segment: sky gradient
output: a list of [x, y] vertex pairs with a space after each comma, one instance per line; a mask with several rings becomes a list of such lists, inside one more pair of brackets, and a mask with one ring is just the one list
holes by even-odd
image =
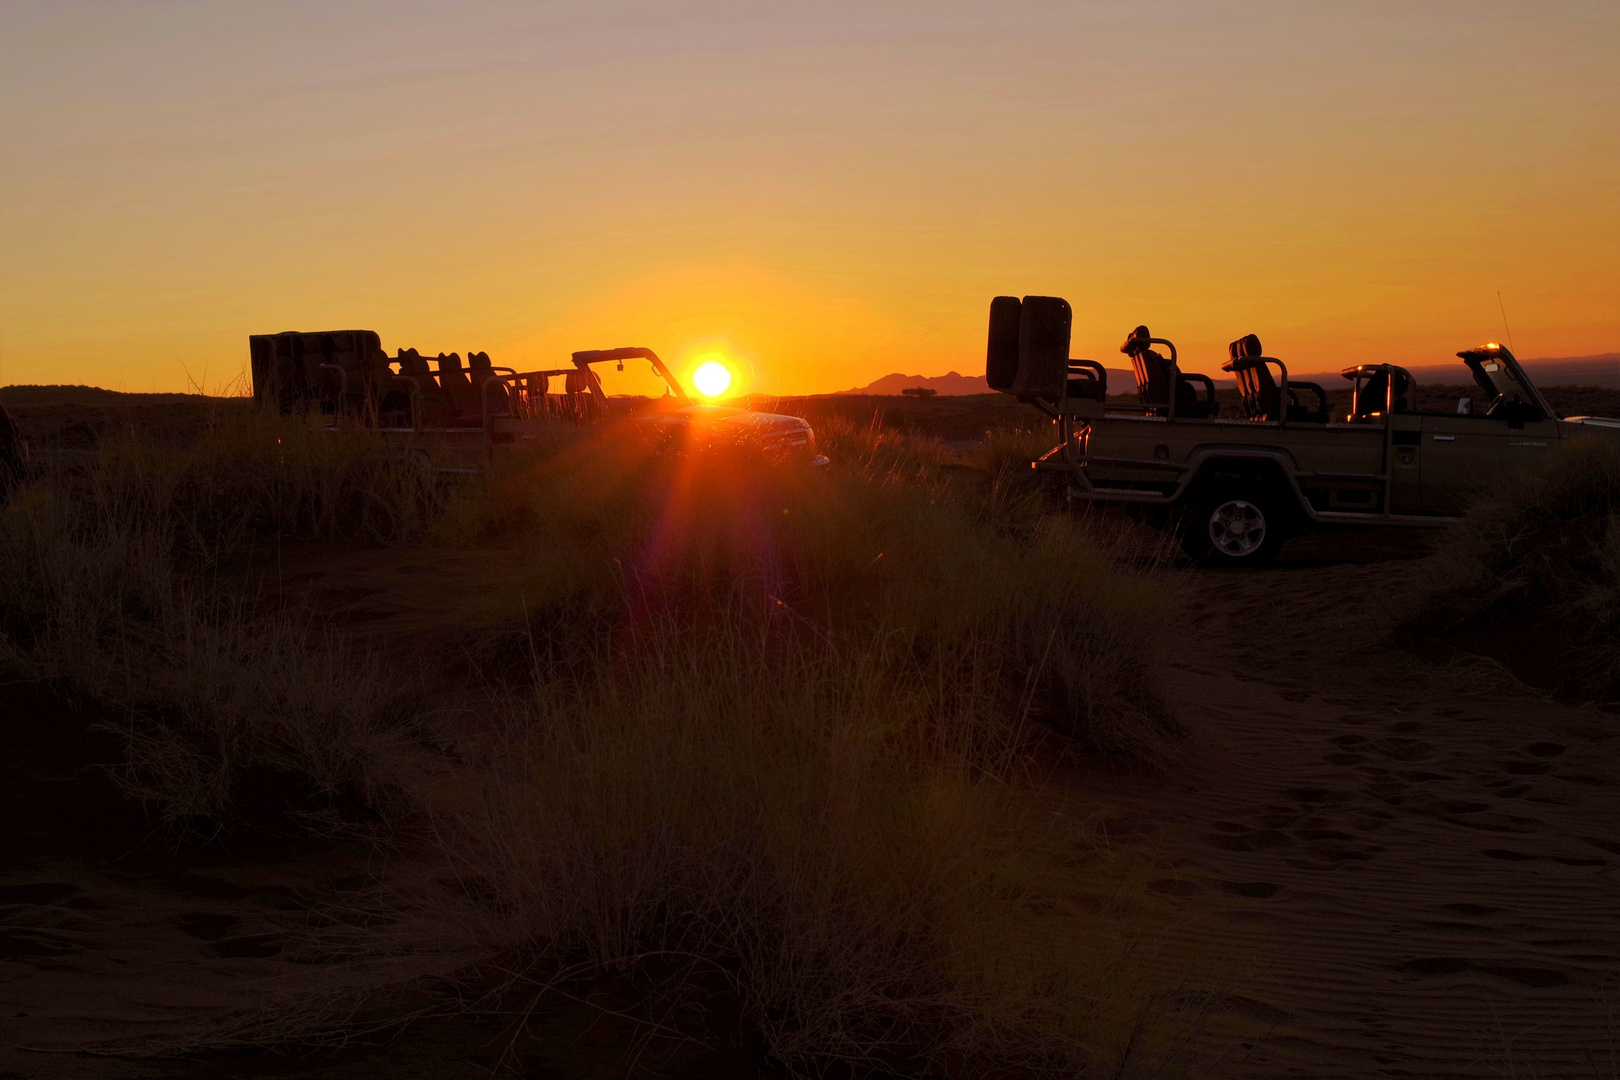
[[1064, 295], [1076, 310], [1073, 354], [1118, 365], [1117, 343], [1140, 321], [1179, 343], [1186, 369], [1215, 370], [1227, 341], [1253, 331], [1296, 372], [1366, 361], [1441, 363], [1459, 348], [1504, 336], [1503, 308], [1520, 356], [1575, 356], [1620, 350], [1620, 6], [1614, 3], [940, 2], [847, 3], [453, 2], [20, 2], [0, 4], [0, 383], [85, 383], [132, 391], [226, 388], [244, 370], [249, 333], [375, 328], [388, 349], [488, 350], [498, 365], [555, 366], [573, 349], [650, 345], [675, 366], [718, 348], [741, 361], [743, 390], [789, 393], [841, 390], [889, 373], [982, 373], [985, 311], [995, 293]]

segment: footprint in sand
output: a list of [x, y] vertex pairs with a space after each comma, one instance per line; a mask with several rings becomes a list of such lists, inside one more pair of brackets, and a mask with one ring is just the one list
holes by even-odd
[[217, 941], [228, 937], [238, 924], [238, 920], [230, 916], [209, 912], [187, 912], [178, 916], [175, 921], [180, 930], [189, 936], [206, 941]]
[[1424, 976], [1436, 976], [1456, 974], [1466, 971], [1475, 971], [1493, 975], [1522, 985], [1540, 988], [1567, 984], [1570, 980], [1564, 973], [1551, 969], [1520, 966], [1481, 964], [1465, 958], [1449, 956], [1414, 959], [1402, 965], [1401, 970]]

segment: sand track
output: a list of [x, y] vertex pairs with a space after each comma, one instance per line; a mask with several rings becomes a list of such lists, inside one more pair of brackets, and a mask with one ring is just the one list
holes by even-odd
[[[1242, 1028], [1260, 1038], [1228, 1046], [1209, 1075], [1225, 1077], [1620, 1077], [1620, 716], [1551, 703], [1485, 663], [1437, 669], [1385, 645], [1389, 628], [1420, 604], [1436, 570], [1406, 534], [1297, 541], [1279, 568], [1261, 573], [1165, 572], [1184, 614], [1177, 657], [1163, 673], [1162, 688], [1190, 729], [1187, 759], [1159, 777], [1086, 768], [1076, 781], [1125, 805], [1132, 820], [1157, 823], [1179, 862], [1177, 888], [1219, 898], [1225, 914], [1187, 929], [1204, 956], [1253, 958], [1214, 1019], [1217, 1031]], [[296, 866], [154, 867], [150, 882], [128, 872], [122, 856], [134, 839], [96, 835], [109, 851], [60, 851], [55, 825], [34, 839], [13, 827], [4, 884], [11, 946], [0, 980], [5, 1016], [0, 1076], [154, 1075], [139, 1063], [17, 1052], [18, 1045], [65, 1047], [195, 1030], [259, 996], [267, 979], [305, 976], [278, 943], [291, 913], [271, 902], [291, 877], [318, 893], [347, 869], [319, 857]], [[43, 821], [59, 820], [46, 803], [118, 820], [114, 791], [88, 798], [79, 775], [57, 798], [11, 786]], [[386, 610], [384, 622], [429, 619], [429, 614]], [[147, 983], [169, 987], [162, 999], [141, 997]], [[231, 894], [200, 896], [199, 881]], [[378, 604], [364, 589], [353, 601]]]
[[1171, 586], [1185, 599], [1185, 639], [1165, 678], [1163, 688], [1191, 730], [1190, 761], [1162, 778], [1101, 781], [1165, 828], [1191, 879], [1233, 899], [1231, 949], [1257, 953], [1258, 969], [1240, 988], [1268, 1032], [1251, 1051], [1236, 1050], [1215, 1072], [1235, 1076], [1620, 1077], [1620, 718], [1593, 709], [1564, 707], [1527, 690], [1486, 663], [1435, 669], [1384, 646], [1390, 626], [1414, 609], [1435, 569], [1427, 558], [1398, 557], [1368, 564], [1320, 563], [1319, 555], [1367, 550], [1378, 542], [1345, 537], [1297, 542], [1288, 562], [1263, 573], [1174, 573]]

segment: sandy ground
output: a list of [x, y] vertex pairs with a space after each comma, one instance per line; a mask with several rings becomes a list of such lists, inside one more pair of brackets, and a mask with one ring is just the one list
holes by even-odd
[[1434, 569], [1415, 534], [1367, 535], [1296, 540], [1277, 569], [1259, 573], [1171, 573], [1185, 604], [1184, 643], [1164, 679], [1164, 689], [1191, 731], [1189, 761], [1162, 778], [1086, 778], [1161, 826], [1181, 857], [1187, 893], [1209, 890], [1233, 899], [1231, 952], [1253, 951], [1257, 966], [1236, 992], [1237, 1012], [1262, 1035], [1251, 1052], [1235, 1044], [1215, 1074], [1239, 1077], [1616, 1077], [1620, 1069], [1620, 716], [1553, 703], [1481, 662], [1437, 669], [1385, 647], [1389, 628], [1414, 610]]
[[[1177, 657], [1163, 673], [1163, 689], [1190, 730], [1186, 761], [1159, 777], [1086, 767], [1075, 780], [1157, 827], [1176, 862], [1176, 890], [1223, 904], [1222, 929], [1199, 929], [1198, 950], [1243, 959], [1213, 1027], [1246, 1029], [1206, 1075], [1230, 1077], [1620, 1077], [1620, 716], [1551, 702], [1484, 662], [1438, 668], [1385, 645], [1389, 628], [1417, 607], [1434, 572], [1415, 533], [1298, 540], [1276, 569], [1255, 574], [1164, 570], [1186, 613]], [[311, 919], [367, 885], [371, 871], [360, 849], [279, 843], [219, 847], [188, 857], [141, 845], [147, 823], [87, 762], [110, 751], [85, 730], [74, 745], [26, 738], [30, 726], [64, 720], [44, 691], [11, 689], [0, 705], [9, 742], [1, 774], [10, 825], [0, 838], [0, 1077], [490, 1076], [502, 1025], [419, 1025], [396, 1045], [319, 1058], [218, 1057], [166, 1062], [87, 1056], [72, 1050], [214, 1033], [249, 1020], [276, 994], [336, 978], [300, 945]], [[397, 610], [380, 587], [345, 594], [357, 627], [378, 621], [408, 627], [431, 612]], [[546, 1066], [534, 1076], [612, 1075], [627, 1038], [613, 1035], [595, 1048], [600, 1061]], [[713, 1065], [694, 1062], [670, 1075], [716, 1075]], [[553, 1044], [577, 1055], [577, 1030]], [[442, 590], [466, 595], [454, 573]]]

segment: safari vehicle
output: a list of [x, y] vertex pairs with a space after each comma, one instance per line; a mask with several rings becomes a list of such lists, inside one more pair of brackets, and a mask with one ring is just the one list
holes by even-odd
[[[378, 429], [393, 453], [447, 473], [477, 473], [500, 447], [535, 441], [559, 426], [591, 427], [621, 424], [627, 436], [642, 438], [652, 452], [684, 452], [719, 446], [735, 447], [779, 461], [824, 465], [810, 425], [801, 418], [693, 402], [654, 350], [636, 347], [574, 352], [569, 367], [527, 371], [494, 365], [486, 352], [469, 352], [465, 368], [459, 353], [440, 354], [431, 361], [413, 349], [400, 349], [392, 360], [382, 348], [379, 335], [374, 331], [293, 332], [249, 337], [254, 397], [286, 414], [306, 411], [314, 424], [333, 429], [349, 423]], [[626, 372], [626, 361], [646, 363]]]
[[1175, 345], [1139, 325], [1120, 348], [1131, 358], [1136, 377], [1137, 402], [1111, 402], [1103, 364], [1069, 358], [1071, 308], [1061, 297], [1002, 297], [991, 301], [986, 376], [991, 387], [1033, 405], [1055, 420], [1059, 442], [1032, 466], [1062, 480], [1072, 498], [1123, 505], [1134, 517], [1175, 532], [1189, 556], [1206, 565], [1257, 566], [1272, 561], [1288, 537], [1312, 530], [1364, 527], [1431, 527], [1452, 523], [1471, 501], [1505, 473], [1544, 462], [1561, 440], [1588, 433], [1620, 438], [1620, 421], [1581, 417], [1559, 419], [1509, 350], [1496, 342], [1458, 353], [1479, 395], [1460, 399], [1455, 412], [1419, 412], [1412, 407], [1416, 383], [1407, 369], [1388, 363], [1360, 364], [1341, 371], [1353, 391], [1346, 415], [1330, 415], [1327, 391], [1319, 384], [1291, 379], [1285, 362], [1265, 354], [1253, 333], [1233, 342], [1221, 370], [1236, 379], [1241, 396], [1241, 417], [1222, 417], [1211, 376], [1181, 371]]

